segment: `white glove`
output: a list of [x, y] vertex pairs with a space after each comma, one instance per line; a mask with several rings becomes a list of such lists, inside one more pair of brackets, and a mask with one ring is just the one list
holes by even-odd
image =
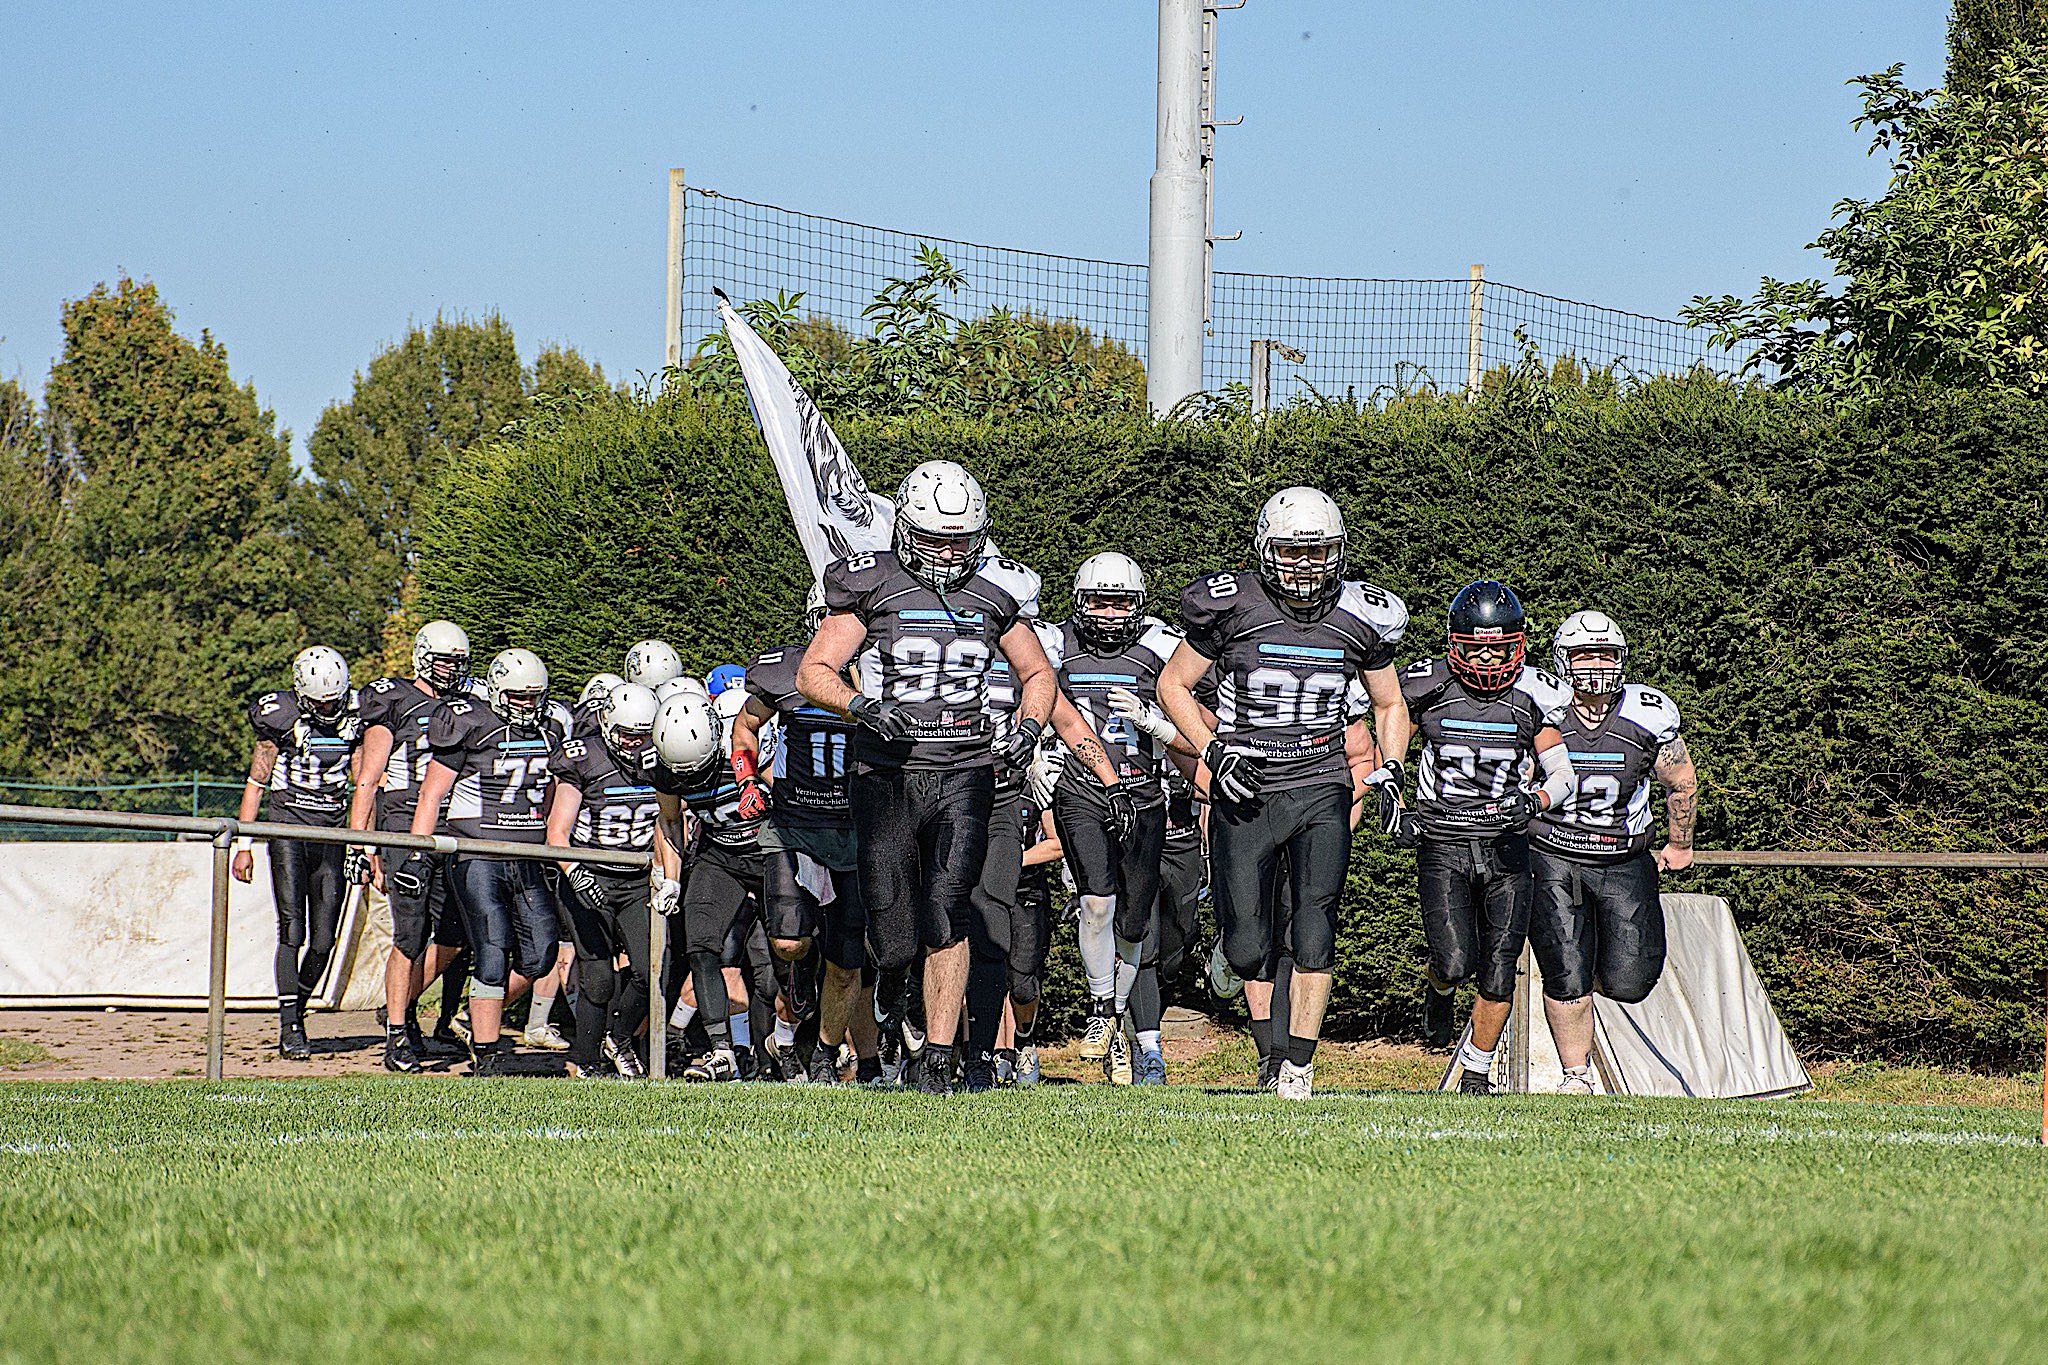
[[671, 917], [678, 909], [681, 890], [681, 881], [666, 878], [659, 869], [652, 869], [652, 883], [650, 899], [650, 906], [654, 913]]
[[1170, 744], [1179, 737], [1179, 730], [1160, 709], [1144, 702], [1129, 689], [1119, 687], [1110, 689], [1107, 694], [1107, 703], [1112, 714], [1127, 721], [1138, 731], [1163, 744]]
[[1062, 743], [1041, 744], [1025, 771], [1026, 788], [1031, 801], [1042, 810], [1051, 807], [1054, 790], [1064, 767], [1066, 751]]

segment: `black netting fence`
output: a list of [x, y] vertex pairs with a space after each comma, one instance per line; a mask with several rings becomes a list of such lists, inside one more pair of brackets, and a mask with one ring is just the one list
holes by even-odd
[[[1205, 345], [1205, 382], [1213, 390], [1248, 381], [1253, 341], [1276, 340], [1304, 354], [1301, 364], [1275, 359], [1271, 372], [1271, 400], [1283, 404], [1310, 387], [1328, 397], [1370, 398], [1400, 389], [1464, 387], [1472, 372], [1515, 363], [1530, 352], [1548, 364], [1564, 357], [1636, 376], [1678, 373], [1697, 367], [1733, 374], [1740, 359], [1708, 348], [1705, 334], [1679, 322], [1568, 300], [1488, 280], [1476, 288], [1469, 279], [1381, 279], [1287, 276], [1220, 271], [1213, 275], [1211, 327]], [[682, 343], [684, 357], [718, 326], [711, 289], [717, 285], [738, 301], [802, 292], [802, 309], [858, 334], [868, 331], [860, 313], [890, 279], [914, 276], [919, 245], [937, 246], [968, 279], [949, 307], [965, 318], [998, 308], [1076, 323], [1143, 356], [1147, 338], [1147, 282], [1145, 266], [984, 245], [936, 235], [883, 228], [773, 206], [692, 187], [685, 208]]]

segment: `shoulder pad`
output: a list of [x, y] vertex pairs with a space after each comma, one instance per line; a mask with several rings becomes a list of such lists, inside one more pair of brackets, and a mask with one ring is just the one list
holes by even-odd
[[1382, 642], [1389, 645], [1398, 643], [1405, 633], [1409, 620], [1407, 608], [1401, 598], [1386, 590], [1362, 581], [1345, 581], [1340, 592], [1338, 605], [1370, 625]]
[[1140, 635], [1139, 644], [1152, 652], [1163, 662], [1171, 658], [1185, 637], [1182, 631], [1155, 618], [1147, 617], [1145, 630]]
[[999, 555], [991, 555], [984, 558], [977, 569], [980, 576], [1008, 593], [1017, 605], [1017, 611], [1020, 616], [1035, 618], [1039, 611], [1039, 599], [1042, 581], [1038, 573], [1014, 559]]
[[396, 680], [388, 677], [376, 679], [368, 685], [368, 689], [380, 695], [389, 693], [398, 685]]
[[1555, 725], [1572, 702], [1573, 692], [1553, 675], [1545, 671], [1525, 665], [1514, 686], [1533, 700], [1543, 721]]
[[1667, 743], [1679, 733], [1681, 725], [1680, 710], [1667, 695], [1656, 689], [1637, 684], [1625, 684], [1620, 710], [1621, 714], [1651, 734], [1659, 745]]
[[562, 757], [573, 760], [582, 758], [588, 750], [585, 739], [573, 737], [564, 742], [561, 751]]
[[1065, 640], [1062, 628], [1046, 622], [1034, 620], [1031, 624], [1031, 629], [1039, 641], [1051, 664], [1056, 668], [1062, 664], [1065, 656]]

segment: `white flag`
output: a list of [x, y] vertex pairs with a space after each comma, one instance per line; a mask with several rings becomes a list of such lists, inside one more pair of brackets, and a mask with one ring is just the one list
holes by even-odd
[[[714, 290], [721, 319], [740, 365], [750, 408], [772, 459], [814, 577], [822, 579], [826, 566], [853, 553], [888, 549], [892, 544], [894, 501], [871, 491], [826, 420], [780, 358], [731, 304], [722, 290]], [[1040, 579], [1030, 568], [1002, 559], [992, 537], [988, 539], [983, 568], [1017, 599], [1026, 616], [1037, 616]]]

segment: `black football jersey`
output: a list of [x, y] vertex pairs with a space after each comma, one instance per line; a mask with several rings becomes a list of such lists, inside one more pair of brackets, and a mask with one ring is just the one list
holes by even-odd
[[1558, 727], [1570, 752], [1576, 777], [1574, 793], [1561, 808], [1541, 815], [1530, 827], [1532, 842], [1546, 850], [1569, 855], [1608, 857], [1641, 852], [1652, 842], [1651, 783], [1659, 750], [1678, 736], [1681, 722], [1679, 709], [1663, 692], [1630, 682], [1599, 725], [1589, 725], [1574, 706], [1568, 706]]
[[[1060, 626], [1047, 652], [1055, 666], [1063, 694], [1103, 740], [1107, 757], [1134, 798], [1148, 803], [1158, 797], [1160, 772], [1165, 763], [1165, 746], [1143, 734], [1108, 708], [1107, 693], [1119, 688], [1134, 692], [1145, 704], [1157, 706], [1157, 680], [1183, 638], [1177, 630], [1149, 617], [1137, 640], [1128, 647], [1107, 655], [1092, 653], [1071, 621]], [[1103, 788], [1093, 773], [1078, 761], [1065, 763], [1058, 785], [1072, 792], [1099, 796]]]
[[906, 711], [914, 725], [905, 741], [884, 745], [864, 728], [855, 730], [853, 762], [877, 768], [962, 769], [993, 764], [991, 725], [986, 708], [991, 663], [1000, 655], [999, 640], [1019, 618], [1019, 606], [1011, 593], [980, 572], [952, 592], [941, 595], [903, 568], [891, 551], [856, 554], [829, 566], [823, 579], [827, 610], [855, 614], [868, 633], [855, 667], [865, 696], [892, 701]]
[[772, 811], [778, 826], [846, 826], [852, 821], [848, 761], [854, 726], [845, 717], [815, 705], [797, 691], [796, 675], [806, 650], [793, 646], [765, 651], [746, 670], [746, 692], [783, 718], [783, 734], [775, 757]]
[[445, 701], [433, 712], [426, 735], [430, 757], [458, 774], [447, 803], [446, 828], [461, 837], [545, 844], [545, 799], [550, 780], [552, 760], [566, 736], [560, 718], [550, 713], [534, 736], [517, 733], [483, 699], [460, 697]]
[[[987, 692], [987, 709], [990, 719], [992, 748], [1000, 748], [1006, 744], [1014, 728], [1016, 712], [1021, 699], [1014, 672], [1006, 657], [999, 653], [991, 661]], [[1021, 790], [1024, 784], [1024, 771], [998, 764], [996, 774], [997, 788], [1006, 795]], [[1033, 621], [1031, 627], [1048, 655], [1057, 647], [1058, 633], [1056, 627]]]
[[1250, 749], [1266, 756], [1266, 789], [1281, 790], [1350, 780], [1343, 746], [1349, 688], [1358, 675], [1390, 666], [1409, 619], [1404, 603], [1395, 594], [1362, 582], [1344, 582], [1336, 602], [1318, 619], [1304, 622], [1274, 601], [1254, 572], [1218, 572], [1197, 579], [1181, 595], [1181, 617], [1188, 644], [1214, 663], [1216, 730], [1228, 745]]
[[680, 774], [658, 763], [654, 775], [655, 788], [662, 794], [678, 797], [701, 823], [705, 837], [712, 842], [729, 848], [748, 849], [756, 845], [759, 831], [766, 817], [747, 819], [739, 814], [740, 785], [727, 757], [710, 766], [704, 774]]
[[1517, 681], [1501, 693], [1475, 695], [1455, 676], [1445, 658], [1420, 660], [1401, 671], [1401, 688], [1422, 744], [1418, 768], [1416, 807], [1425, 834], [1447, 837], [1497, 834], [1506, 828], [1505, 821], [1485, 809], [1512, 789], [1532, 785], [1536, 736], [1543, 728], [1559, 726], [1570, 703], [1570, 691], [1549, 674], [1526, 666]]
[[352, 691], [340, 720], [334, 725], [323, 724], [304, 712], [294, 691], [286, 690], [263, 693], [250, 704], [248, 716], [258, 739], [276, 745], [277, 754], [263, 806], [264, 818], [277, 823], [336, 827], [344, 824], [351, 793], [350, 762], [361, 741], [363, 726], [355, 695]]
[[418, 802], [419, 783], [428, 760], [426, 739], [429, 722], [442, 699], [436, 692], [424, 692], [408, 678], [388, 677], [375, 680], [360, 690], [359, 701], [364, 729], [380, 725], [390, 732], [393, 740], [377, 796], [377, 817], [380, 830], [401, 832], [409, 830]]
[[628, 772], [601, 739], [575, 735], [563, 742], [549, 765], [555, 779], [576, 787], [582, 799], [571, 833], [571, 843], [579, 847], [645, 852], [651, 850], [659, 809], [654, 782], [655, 757], [651, 744]]

